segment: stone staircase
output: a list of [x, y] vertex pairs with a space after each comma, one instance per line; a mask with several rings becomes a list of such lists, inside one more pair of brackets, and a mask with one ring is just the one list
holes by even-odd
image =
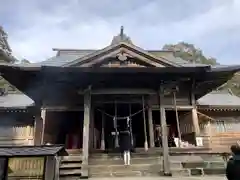
[[82, 169], [82, 157], [81, 152], [75, 152], [73, 153], [69, 152], [69, 156], [66, 156], [62, 157], [60, 167], [60, 173], [59, 171], [60, 180], [72, 180], [79, 179], [81, 177]]
[[[104, 154], [100, 153], [92, 154], [89, 159], [89, 177], [129, 177], [152, 176], [163, 176], [163, 158], [160, 152], [154, 151], [152, 152], [142, 152], [132, 153], [131, 166], [124, 166], [123, 161], [120, 155], [115, 153], [109, 154]], [[193, 176], [214, 175], [218, 175], [225, 174], [225, 167], [226, 163], [222, 155], [214, 154], [207, 152], [186, 152], [186, 149], [183, 153], [179, 152], [177, 153], [171, 152], [170, 159], [170, 166], [173, 176]]]

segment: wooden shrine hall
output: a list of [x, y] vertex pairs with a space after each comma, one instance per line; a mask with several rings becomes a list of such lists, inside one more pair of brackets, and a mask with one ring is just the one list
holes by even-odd
[[[13, 65], [0, 64], [1, 75], [9, 82], [35, 101], [34, 145], [49, 144], [65, 144], [66, 149], [82, 149], [83, 164], [87, 164], [89, 153], [96, 151], [109, 152], [119, 146], [118, 133], [126, 127], [130, 128], [135, 148], [143, 148], [147, 150], [156, 146], [162, 146], [164, 155], [164, 162], [168, 163], [168, 147], [194, 146], [199, 145], [196, 140], [200, 137], [200, 130], [196, 100], [219, 87], [230, 79], [236, 72], [240, 70], [240, 66], [212, 66], [188, 63], [184, 61], [174, 61], [170, 56], [162, 57], [134, 45], [129, 38], [124, 34], [122, 29], [119, 35], [114, 37], [110, 45], [102, 49], [89, 52], [83, 55], [76, 56], [81, 50], [54, 49], [58, 52], [55, 57], [40, 63]], [[172, 52], [159, 51], [164, 54]], [[191, 115], [187, 120], [185, 114]], [[206, 146], [203, 141], [200, 146]], [[171, 137], [174, 142], [170, 142]]]

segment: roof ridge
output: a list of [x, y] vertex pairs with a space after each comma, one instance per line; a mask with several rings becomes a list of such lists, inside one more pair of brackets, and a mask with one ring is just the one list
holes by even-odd
[[66, 48], [52, 48], [53, 51], [96, 51], [100, 49], [80, 49], [68, 48], [70, 49]]

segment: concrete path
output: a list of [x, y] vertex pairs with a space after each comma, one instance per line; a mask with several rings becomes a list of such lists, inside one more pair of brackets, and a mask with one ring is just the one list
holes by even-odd
[[[91, 180], [137, 180], [135, 179], [140, 180], [178, 180], [181, 178], [177, 177], [133, 177], [129, 178], [127, 177], [123, 178], [119, 178], [113, 177], [115, 178], [88, 178]], [[217, 176], [205, 176], [203, 177], [184, 177], [184, 180], [226, 180], [226, 178], [225, 177]]]

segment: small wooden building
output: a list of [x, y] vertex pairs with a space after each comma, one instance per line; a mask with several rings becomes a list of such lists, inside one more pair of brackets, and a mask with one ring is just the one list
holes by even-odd
[[236, 96], [231, 91], [224, 90], [226, 91], [215, 91], [204, 96], [198, 100], [198, 114], [199, 118], [200, 130], [202, 131], [202, 135], [205, 139], [205, 145], [216, 151], [224, 151], [228, 152], [230, 150], [230, 146], [234, 144], [240, 140], [240, 97]]
[[0, 147], [0, 175], [1, 179], [5, 180], [10, 179], [29, 179], [50, 180], [59, 180], [59, 164], [60, 162], [59, 157], [68, 155], [63, 146], [50, 145], [52, 146], [10, 146]]
[[27, 145], [34, 145], [34, 116], [35, 112], [34, 107], [34, 101], [30, 98], [23, 94], [17, 93], [7, 92], [6, 90], [6, 92], [0, 95], [0, 146], [13, 145], [20, 145], [18, 146]]
[[[206, 112], [207, 107], [198, 100], [229, 80], [234, 74], [240, 70], [240, 66], [213, 66], [193, 63], [174, 57], [174, 52], [166, 51], [145, 50], [133, 44], [129, 37], [121, 30], [120, 34], [114, 37], [110, 45], [99, 50], [53, 49], [57, 52], [55, 56], [41, 63], [17, 65], [0, 65], [0, 71], [3, 77], [32, 99], [35, 103], [34, 134], [34, 144], [39, 145], [48, 143], [55, 144], [65, 144], [67, 149], [82, 149], [83, 165], [87, 167], [89, 153], [99, 150], [106, 151], [119, 147], [118, 132], [125, 128], [129, 128], [133, 137], [135, 148], [155, 148], [155, 127], [161, 127], [161, 138], [164, 155], [164, 162], [168, 164], [169, 137], [174, 138], [185, 146], [197, 147], [199, 139], [203, 139], [202, 145], [209, 148], [215, 148], [210, 140], [214, 138], [210, 130], [216, 119], [209, 114], [215, 112], [214, 108]], [[169, 166], [165, 163], [164, 167]]]

